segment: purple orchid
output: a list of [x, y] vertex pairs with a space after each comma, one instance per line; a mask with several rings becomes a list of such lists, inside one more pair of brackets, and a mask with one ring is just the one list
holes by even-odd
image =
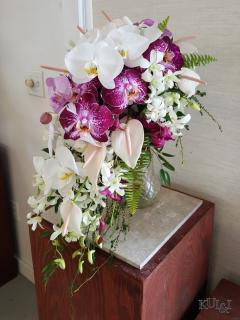
[[162, 127], [160, 125], [158, 131], [155, 132], [151, 134], [151, 139], [152, 143], [155, 148], [160, 148], [164, 147], [166, 141], [173, 140], [172, 136], [168, 128], [166, 127]]
[[96, 99], [94, 95], [90, 93], [84, 93], [78, 103], [68, 105], [62, 112], [59, 119], [62, 126], [65, 132], [65, 139], [69, 139], [76, 140], [84, 136], [88, 133], [96, 140], [100, 142], [105, 142], [108, 140], [107, 131], [113, 124], [114, 120], [113, 116], [110, 110], [104, 105], [100, 106], [96, 101]]
[[74, 103], [78, 102], [82, 95], [86, 93], [90, 93], [94, 95], [97, 101], [98, 95], [98, 90], [101, 86], [101, 85], [97, 77], [95, 77], [95, 78], [88, 82], [80, 84], [77, 84], [72, 81], [73, 93], [74, 98], [73, 101]]
[[154, 147], [158, 149], [164, 147], [166, 141], [173, 140], [172, 136], [168, 128], [160, 126], [158, 123], [152, 121], [148, 122], [145, 118], [140, 118], [139, 120], [142, 122], [143, 126], [149, 134], [151, 138], [151, 141]]
[[160, 63], [165, 67], [165, 69], [166, 73], [169, 69], [170, 70], [174, 72], [181, 69], [184, 63], [184, 61], [179, 47], [174, 43], [172, 41], [169, 36], [164, 36], [151, 43], [149, 47], [145, 52], [143, 55], [147, 60], [150, 60], [150, 54], [152, 50], [154, 50], [158, 52], [163, 52], [164, 54], [163, 62]]
[[106, 196], [114, 201], [119, 202], [117, 203], [121, 202], [121, 201], [123, 197], [121, 196], [117, 193], [116, 192], [112, 193], [109, 189], [108, 187], [103, 190], [99, 192], [101, 193], [101, 194]]
[[110, 106], [113, 113], [117, 114], [121, 114], [127, 106], [134, 103], [139, 104], [143, 104], [147, 94], [147, 84], [141, 78], [141, 70], [134, 68], [136, 69], [125, 69], [119, 76], [115, 78], [115, 89], [110, 89], [102, 88], [102, 97], [104, 102]]
[[54, 78], [48, 78], [46, 79], [46, 83], [48, 91], [48, 95], [50, 100], [50, 103], [54, 111], [54, 112], [58, 113], [62, 110], [65, 105], [71, 101], [73, 94], [73, 92], [72, 87], [69, 78], [61, 75]]

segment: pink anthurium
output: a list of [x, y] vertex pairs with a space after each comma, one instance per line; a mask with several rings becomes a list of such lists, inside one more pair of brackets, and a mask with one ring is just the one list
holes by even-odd
[[144, 131], [143, 126], [139, 120], [133, 119], [128, 121], [124, 129], [118, 129], [112, 133], [112, 145], [115, 152], [129, 167], [134, 169], [140, 156], [144, 140]]
[[83, 175], [88, 177], [89, 181], [93, 184], [93, 186], [97, 187], [97, 182], [99, 174], [101, 168], [106, 155], [106, 147], [105, 145], [97, 146], [96, 145], [88, 144], [84, 152], [85, 162], [84, 166], [83, 167]]

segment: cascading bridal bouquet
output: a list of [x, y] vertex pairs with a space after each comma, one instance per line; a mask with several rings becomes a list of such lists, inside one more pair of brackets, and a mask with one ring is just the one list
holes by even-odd
[[195, 67], [207, 64], [216, 60], [213, 56], [198, 54], [196, 48], [188, 42], [190, 36], [174, 41], [172, 33], [167, 29], [168, 17], [159, 24], [148, 18], [138, 23], [132, 23], [128, 17], [109, 21], [101, 30], [97, 29], [86, 32], [79, 27], [83, 34], [76, 45], [65, 55], [66, 70], [49, 67], [44, 67], [61, 72], [59, 76], [46, 80], [52, 111], [43, 113], [40, 120], [47, 128], [45, 155], [33, 158], [35, 170], [34, 183], [36, 194], [27, 200], [33, 211], [27, 215], [29, 225], [35, 230], [38, 225], [42, 227], [42, 214], [53, 207], [60, 218], [49, 236], [55, 252], [52, 259], [43, 270], [45, 283], [57, 268], [65, 269], [66, 263], [62, 254], [65, 247], [72, 242], [79, 244], [79, 248], [73, 254], [73, 258], [78, 260], [78, 273], [82, 274], [84, 261], [93, 264], [95, 259], [95, 249], [102, 246], [107, 230], [116, 231], [117, 235], [112, 240], [112, 250], [116, 246], [120, 234], [128, 231], [127, 217], [136, 212], [142, 192], [144, 169], [150, 165], [153, 154], [156, 154], [161, 164], [160, 177], [163, 184], [170, 185], [169, 170], [175, 170], [166, 158], [173, 156], [163, 151], [166, 142], [178, 142], [181, 138], [183, 129], [189, 129], [190, 116], [189, 108], [201, 113], [205, 112], [215, 121], [198, 99], [204, 92], [197, 91], [198, 86], [205, 83], [195, 71]]

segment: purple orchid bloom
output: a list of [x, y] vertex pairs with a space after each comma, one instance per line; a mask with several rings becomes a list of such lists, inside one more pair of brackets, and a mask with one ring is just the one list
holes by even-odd
[[72, 87], [69, 78], [61, 75], [54, 78], [48, 78], [46, 79], [46, 83], [48, 91], [48, 95], [50, 100], [50, 103], [54, 111], [54, 112], [58, 113], [62, 110], [65, 105], [71, 101], [73, 94], [73, 92]]
[[84, 136], [84, 134], [88, 133], [96, 140], [100, 142], [105, 142], [108, 140], [107, 131], [113, 124], [114, 120], [113, 116], [110, 110], [104, 105], [100, 106], [96, 101], [96, 99], [94, 95], [90, 93], [84, 93], [78, 103], [68, 105], [62, 112], [59, 119], [62, 126], [65, 132], [65, 139], [69, 139], [76, 140]]
[[155, 132], [151, 134], [151, 140], [154, 147], [158, 149], [164, 147], [166, 141], [173, 140], [172, 136], [168, 128], [166, 127], [162, 127], [160, 125], [158, 131]]
[[147, 84], [141, 78], [141, 70], [134, 68], [136, 69], [125, 69], [119, 76], [115, 78], [115, 89], [110, 89], [102, 88], [102, 97], [104, 102], [110, 106], [113, 113], [117, 114], [121, 114], [127, 106], [135, 103], [138, 104], [143, 104], [147, 94]]
[[158, 148], [162, 148], [165, 144], [166, 141], [173, 140], [172, 136], [168, 128], [160, 126], [158, 123], [151, 121], [149, 122], [146, 120], [147, 119], [142, 117], [138, 119], [142, 122], [143, 126], [149, 134], [151, 138], [151, 141], [154, 147], [158, 149]]
[[123, 197], [116, 193], [117, 192], [112, 193], [109, 189], [108, 187], [103, 190], [99, 192], [101, 193], [101, 194], [106, 196], [114, 201], [119, 202], [117, 203], [121, 202], [121, 201]]
[[172, 41], [168, 36], [164, 36], [151, 43], [149, 47], [145, 52], [143, 55], [147, 60], [150, 60], [150, 54], [152, 50], [154, 50], [158, 52], [163, 52], [164, 54], [163, 62], [161, 63], [165, 68], [166, 73], [169, 69], [170, 70], [174, 72], [181, 69], [184, 63], [184, 61], [179, 47], [174, 43]]
[[140, 23], [139, 21], [138, 25], [143, 26], [150, 27], [154, 25], [155, 21], [154, 20], [150, 18], [145, 18], [147, 19], [143, 19]]
[[106, 229], [107, 225], [106, 226], [106, 222], [105, 222], [103, 217], [101, 217], [99, 221], [99, 225], [98, 230], [100, 234], [103, 234]]

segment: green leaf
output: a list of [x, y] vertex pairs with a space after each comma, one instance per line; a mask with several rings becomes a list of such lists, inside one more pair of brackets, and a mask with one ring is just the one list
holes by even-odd
[[40, 236], [40, 239], [44, 239], [45, 238], [50, 237], [50, 236], [52, 233], [52, 231], [46, 230], [48, 231], [43, 231]]
[[54, 261], [50, 261], [47, 265], [46, 264], [42, 270], [43, 276], [43, 280], [45, 287], [46, 287], [49, 280], [53, 274], [54, 274], [58, 267]]
[[168, 16], [160, 22], [158, 26], [161, 32], [162, 30], [162, 32], [167, 28], [170, 17]]
[[162, 155], [166, 157], [174, 157], [176, 156], [168, 153], [162, 152]]
[[174, 165], [173, 167], [169, 162], [163, 162], [162, 165], [168, 169], [172, 171], [175, 171]]
[[167, 186], [170, 186], [170, 176], [168, 172], [163, 169], [161, 169], [160, 172], [160, 178], [162, 183]]
[[190, 54], [183, 54], [184, 62], [184, 67], [190, 68], [192, 69], [198, 66], [205, 65], [214, 62], [218, 60], [213, 56], [207, 54], [203, 55], [201, 55], [196, 53], [192, 53]]
[[159, 152], [158, 155], [159, 159], [163, 161], [162, 164], [164, 166], [168, 169], [172, 171], [176, 171], [175, 170], [174, 166], [169, 163]]

